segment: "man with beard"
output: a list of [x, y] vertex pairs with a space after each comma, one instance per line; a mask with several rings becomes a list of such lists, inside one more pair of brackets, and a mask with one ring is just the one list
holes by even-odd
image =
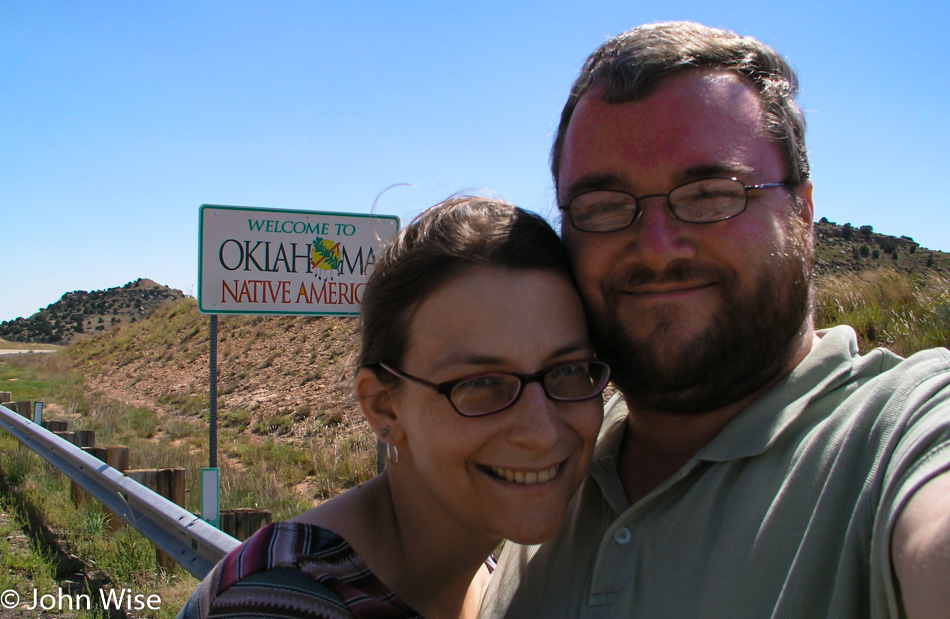
[[802, 116], [794, 101], [798, 81], [788, 64], [773, 50], [753, 39], [689, 23], [644, 25], [608, 41], [589, 58], [562, 113], [551, 162], [562, 219], [562, 237], [570, 251], [600, 355], [611, 363], [620, 396], [610, 401], [589, 476], [570, 507], [565, 525], [556, 538], [538, 547], [507, 546], [486, 596], [482, 617], [947, 617], [950, 601], [950, 356], [944, 349], [923, 352], [904, 360], [882, 349], [859, 355], [854, 331], [846, 326], [816, 332], [812, 318], [813, 208]]

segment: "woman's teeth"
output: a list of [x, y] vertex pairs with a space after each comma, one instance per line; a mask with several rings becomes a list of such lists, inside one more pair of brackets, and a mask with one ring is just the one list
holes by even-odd
[[531, 485], [545, 483], [554, 477], [557, 473], [559, 465], [555, 465], [548, 469], [540, 471], [520, 471], [494, 466], [489, 469], [497, 476], [511, 482], [527, 485]]

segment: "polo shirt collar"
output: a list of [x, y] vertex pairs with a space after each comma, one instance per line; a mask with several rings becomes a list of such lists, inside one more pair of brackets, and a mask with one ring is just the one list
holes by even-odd
[[[840, 386], [851, 376], [858, 353], [857, 338], [852, 328], [844, 325], [816, 332], [819, 340], [802, 362], [768, 391], [738, 414], [709, 444], [702, 449], [677, 473], [650, 494], [654, 495], [685, 475], [700, 461], [726, 461], [758, 455], [766, 451], [801, 414], [811, 400]], [[607, 414], [598, 437], [589, 471], [599, 486], [606, 500], [621, 514], [629, 505], [617, 471], [617, 458], [624, 435], [627, 408], [618, 392], [606, 405]]]
[[694, 460], [725, 461], [762, 454], [778, 439], [787, 428], [799, 418], [810, 402], [844, 384], [852, 374], [858, 354], [857, 337], [852, 327], [842, 325], [817, 332], [819, 340], [805, 358], [773, 387], [743, 410], [705, 447], [699, 452]]

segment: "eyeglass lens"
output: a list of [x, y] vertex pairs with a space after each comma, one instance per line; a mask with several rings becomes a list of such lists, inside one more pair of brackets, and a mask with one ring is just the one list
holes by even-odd
[[[517, 375], [505, 373], [487, 373], [456, 384], [452, 389], [449, 396], [456, 409], [463, 414], [483, 414], [500, 410], [514, 403], [520, 394], [523, 384], [523, 379]], [[607, 372], [605, 364], [594, 362], [583, 362], [557, 366], [542, 376], [541, 383], [545, 392], [551, 399], [565, 401], [577, 401], [591, 398], [602, 392], [605, 383], [604, 376]]]
[[[693, 223], [714, 222], [731, 217], [743, 211], [746, 205], [746, 191], [741, 181], [723, 178], [712, 178], [688, 183], [676, 188], [668, 194], [668, 204], [672, 213], [680, 220]], [[585, 193], [577, 196], [569, 205], [571, 220], [578, 229], [592, 231], [610, 231], [623, 229], [633, 222], [642, 207], [635, 196], [619, 191], [604, 190]]]
[[668, 195], [670, 207], [677, 217], [685, 221], [694, 222], [717, 221], [731, 216], [744, 209], [746, 202], [746, 196], [745, 189], [741, 182], [727, 179], [707, 179], [687, 184], [676, 189]]

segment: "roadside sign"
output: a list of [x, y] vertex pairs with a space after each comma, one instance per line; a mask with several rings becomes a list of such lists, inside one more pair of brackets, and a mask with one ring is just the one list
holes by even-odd
[[383, 245], [394, 238], [399, 228], [399, 220], [396, 216], [354, 214], [212, 205], [201, 205], [199, 215], [199, 267], [198, 290], [199, 312], [211, 314], [358, 315], [363, 290]]
[[219, 469], [216, 467], [212, 468], [200, 468], [200, 517], [214, 526], [220, 528], [219, 490]]

